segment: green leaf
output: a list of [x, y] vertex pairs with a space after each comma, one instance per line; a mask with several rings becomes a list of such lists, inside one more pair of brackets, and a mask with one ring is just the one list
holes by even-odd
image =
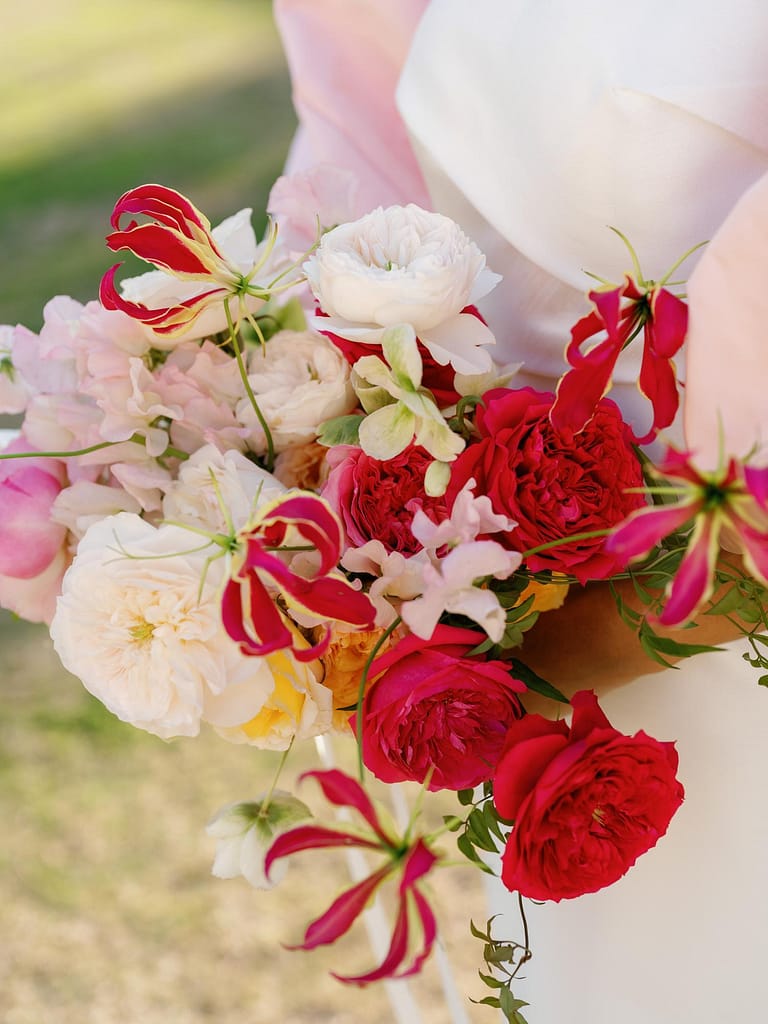
[[467, 833], [474, 845], [487, 852], [493, 853], [497, 852], [497, 846], [486, 825], [483, 818], [483, 812], [480, 810], [475, 810], [469, 816], [467, 820]]
[[743, 596], [740, 592], [738, 586], [734, 585], [716, 602], [709, 607], [704, 614], [709, 615], [729, 615], [738, 609], [744, 600]]
[[486, 986], [490, 988], [497, 989], [504, 986], [505, 982], [489, 974], [485, 974], [481, 971], [478, 971], [479, 976]]
[[655, 634], [652, 634], [652, 642], [655, 649], [663, 654], [680, 657], [687, 657], [706, 652], [722, 651], [725, 648], [714, 646], [701, 644], [685, 643], [680, 642], [667, 637], [662, 637]]
[[522, 662], [513, 657], [510, 662], [514, 676], [526, 684], [528, 689], [552, 700], [567, 704], [569, 703], [568, 699], [555, 687], [536, 673]]
[[487, 996], [480, 1000], [476, 1000], [470, 997], [470, 1002], [476, 1005], [485, 1005], [500, 1009], [500, 1002], [497, 997]]
[[458, 802], [463, 806], [468, 806], [472, 804], [474, 799], [474, 789], [465, 789], [457, 792]]
[[764, 675], [758, 678], [758, 685], [768, 687], [768, 675]]
[[486, 942], [490, 941], [490, 921], [487, 925], [487, 931], [483, 932], [475, 926], [473, 921], [470, 918], [470, 931], [473, 936]]
[[356, 414], [350, 414], [328, 420], [321, 425], [318, 441], [322, 446], [331, 447], [342, 444], [359, 446], [359, 429], [364, 417]]

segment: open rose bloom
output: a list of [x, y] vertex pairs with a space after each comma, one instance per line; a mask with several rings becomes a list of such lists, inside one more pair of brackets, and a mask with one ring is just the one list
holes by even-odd
[[[280, 178], [269, 203], [278, 221], [258, 243], [243, 210], [215, 228], [190, 200], [167, 186], [142, 184], [117, 199], [107, 245], [142, 257], [148, 273], [117, 283], [117, 265], [105, 273], [98, 302], [51, 301], [39, 335], [20, 327], [0, 329], [0, 412], [24, 412], [22, 430], [0, 459], [0, 603], [26, 618], [48, 622], [61, 662], [118, 718], [166, 740], [213, 729], [223, 740], [287, 754], [326, 733], [359, 747], [360, 779], [336, 771], [310, 772], [341, 822], [311, 821], [314, 809], [279, 789], [226, 806], [208, 826], [219, 845], [213, 872], [271, 885], [283, 860], [313, 848], [354, 849], [371, 857], [370, 869], [306, 928], [301, 949], [332, 943], [352, 928], [379, 888], [393, 887], [395, 914], [387, 953], [375, 967], [340, 976], [355, 985], [416, 973], [434, 945], [438, 929], [427, 885], [457, 847], [473, 864], [498, 851], [507, 889], [535, 900], [569, 900], [611, 885], [662, 840], [683, 800], [673, 737], [614, 729], [590, 691], [567, 700], [527, 659], [540, 615], [555, 617], [570, 588], [615, 588], [621, 613], [651, 657], [684, 656], [701, 648], [661, 636], [657, 626], [684, 625], [706, 610], [747, 621], [755, 666], [767, 671], [765, 598], [768, 581], [768, 426], [764, 396], [733, 382], [714, 327], [733, 336], [735, 362], [765, 366], [763, 273], [768, 253], [768, 186], [765, 179], [746, 195], [698, 262], [687, 298], [681, 270], [647, 280], [640, 271], [650, 227], [643, 223], [621, 274], [609, 258], [571, 311], [579, 269], [554, 228], [532, 240], [527, 217], [501, 226], [537, 265], [544, 322], [558, 336], [558, 379], [544, 390], [542, 366], [520, 367], [497, 309], [520, 302], [522, 274], [503, 281], [475, 238], [431, 200], [395, 106], [394, 89], [421, 4], [394, 3], [379, 36], [360, 30], [360, 9], [381, 17], [380, 5], [333, 3], [283, 2], [278, 11], [296, 62], [321, 41], [342, 55], [354, 36], [365, 96], [379, 111], [362, 177], [340, 124], [298, 88], [297, 105], [321, 121], [298, 142], [293, 161], [314, 147], [319, 161]], [[412, 781], [424, 790], [425, 815], [396, 830], [367, 790], [373, 778], [386, 785]], [[632, 344], [642, 417], [628, 423], [612, 388]], [[690, 336], [686, 443], [657, 454], [682, 404], [680, 361]], [[430, 826], [430, 791], [458, 793], [455, 818]], [[548, 717], [528, 712], [533, 690], [550, 699]], [[638, 605], [627, 609], [620, 595], [632, 576]], [[685, 236], [666, 266], [703, 239]], [[594, 252], [613, 252], [602, 235]], [[538, 273], [563, 278], [551, 288]], [[721, 561], [721, 548], [742, 558]]]

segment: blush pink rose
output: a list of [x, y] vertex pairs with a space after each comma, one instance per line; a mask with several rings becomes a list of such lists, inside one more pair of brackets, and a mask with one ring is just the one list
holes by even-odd
[[642, 495], [627, 490], [643, 486], [641, 465], [632, 447], [632, 435], [615, 403], [608, 399], [600, 400], [592, 420], [578, 433], [569, 428], [555, 429], [548, 419], [554, 395], [527, 388], [516, 390], [495, 389], [483, 395], [485, 406], [478, 409], [477, 422], [480, 438], [460, 454], [454, 465], [447, 494], [449, 505], [470, 478], [476, 479], [476, 493], [489, 496], [495, 513], [506, 515], [518, 524], [509, 534], [494, 534], [494, 539], [519, 552], [562, 538], [564, 544], [525, 559], [532, 572], [549, 569], [574, 575], [580, 582], [602, 579], [623, 568], [618, 558], [604, 550], [604, 537], [568, 542], [571, 535], [611, 529], [646, 502]]
[[529, 898], [558, 901], [594, 892], [615, 882], [666, 833], [670, 820], [683, 801], [683, 787], [676, 778], [678, 759], [673, 743], [658, 741], [641, 731], [628, 737], [611, 726], [591, 691], [581, 691], [572, 697], [573, 717], [570, 727], [563, 721], [554, 722], [535, 714], [512, 724], [494, 776], [494, 800], [500, 816], [515, 823], [502, 859], [502, 880], [507, 888]]
[[371, 540], [380, 540], [388, 552], [398, 551], [406, 555], [415, 554], [422, 546], [411, 533], [411, 523], [416, 510], [421, 509], [438, 523], [447, 517], [445, 498], [427, 496], [424, 489], [424, 475], [432, 459], [421, 447], [411, 445], [399, 455], [383, 462], [352, 446], [338, 446], [328, 450], [327, 461], [332, 468], [322, 494], [341, 518], [348, 539], [354, 547], [359, 547]]
[[468, 655], [484, 639], [484, 634], [439, 624], [428, 642], [411, 634], [374, 661], [372, 669], [373, 682], [365, 697], [363, 724], [363, 756], [366, 766], [385, 783], [410, 780], [422, 783], [429, 777], [429, 790], [471, 788], [490, 778], [503, 748], [508, 727], [523, 714], [518, 696], [526, 690], [525, 684], [513, 676], [506, 664]]

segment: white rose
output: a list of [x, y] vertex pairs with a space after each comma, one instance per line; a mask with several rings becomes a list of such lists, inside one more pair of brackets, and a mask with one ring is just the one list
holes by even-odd
[[495, 343], [492, 333], [474, 316], [460, 312], [487, 294], [500, 279], [485, 267], [485, 257], [453, 220], [413, 205], [380, 208], [354, 222], [344, 224], [325, 234], [315, 254], [303, 266], [317, 301], [329, 318], [318, 319], [316, 326], [354, 340], [376, 344], [383, 329], [404, 323], [411, 325], [439, 364], [451, 363], [459, 373], [482, 373], [490, 368], [490, 356], [482, 346]]
[[217, 585], [222, 561], [209, 566], [202, 584], [210, 549], [199, 550], [199, 537], [179, 527], [167, 525], [156, 528], [132, 513], [121, 513], [93, 524], [81, 541], [74, 561], [65, 576], [51, 628], [53, 643], [65, 668], [80, 678], [87, 689], [121, 719], [163, 738], [198, 734], [201, 719], [210, 717], [219, 722], [243, 721], [258, 713], [276, 683], [265, 659], [244, 657], [222, 627]]
[[[338, 350], [323, 336], [310, 331], [303, 332], [283, 331], [270, 339], [264, 348], [256, 348], [249, 357], [249, 381], [271, 432], [276, 450], [281, 451], [291, 446], [308, 442], [317, 437], [320, 425], [326, 420], [349, 412], [356, 407], [357, 400], [351, 385], [348, 363]], [[264, 435], [249, 400], [243, 398], [237, 408], [237, 417], [254, 431], [249, 442], [259, 451], [265, 451]]]
[[214, 532], [228, 533], [227, 516], [235, 530], [243, 528], [259, 506], [280, 496], [286, 489], [276, 478], [234, 449], [222, 453], [211, 444], [197, 450], [181, 467], [178, 477], [169, 488], [163, 500], [163, 514], [166, 519]]

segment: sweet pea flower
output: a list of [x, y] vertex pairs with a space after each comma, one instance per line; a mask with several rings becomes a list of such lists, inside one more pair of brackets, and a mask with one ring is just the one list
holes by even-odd
[[23, 412], [26, 407], [29, 396], [29, 390], [14, 363], [13, 356], [13, 346], [16, 329], [9, 325], [0, 325], [0, 413], [13, 414]]
[[[188, 199], [172, 189], [159, 185], [143, 185], [128, 191], [117, 201], [111, 219], [114, 230], [107, 238], [107, 245], [114, 251], [127, 249], [172, 277], [195, 284], [185, 297], [179, 297], [175, 287], [165, 298], [167, 304], [152, 308], [147, 306], [135, 280], [129, 286], [128, 293], [133, 299], [120, 294], [115, 285], [115, 275], [121, 264], [115, 264], [103, 277], [100, 288], [100, 298], [106, 309], [118, 309], [146, 325], [159, 336], [177, 336], [186, 331], [202, 312], [213, 305], [221, 307], [227, 301], [236, 318], [241, 315], [246, 299], [254, 300], [257, 306], [262, 304], [268, 293], [253, 283], [253, 277], [264, 264], [271, 251], [271, 243], [260, 256], [254, 251], [229, 257], [215, 239], [209, 221]], [[148, 281], [149, 291], [162, 298], [163, 286], [169, 283], [166, 277]], [[121, 219], [125, 216], [145, 215], [151, 222], [140, 224], [132, 219], [125, 228], [121, 228]], [[250, 211], [242, 211], [235, 218], [249, 221]]]
[[495, 513], [490, 498], [486, 495], [475, 495], [476, 481], [470, 477], [455, 497], [449, 516], [435, 524], [421, 508], [416, 510], [411, 527], [414, 535], [424, 548], [433, 553], [444, 547], [455, 547], [473, 542], [482, 534], [511, 531], [517, 524], [507, 516]]
[[733, 457], [718, 471], [708, 472], [697, 469], [689, 454], [670, 450], [665, 460], [658, 468], [658, 475], [677, 484], [679, 499], [675, 504], [649, 506], [636, 511], [614, 530], [606, 542], [606, 548], [628, 561], [645, 556], [665, 537], [689, 524], [693, 526], [683, 560], [667, 591], [667, 602], [658, 620], [664, 626], [681, 625], [693, 617], [713, 593], [714, 575], [722, 536], [739, 549], [750, 573], [764, 585], [768, 585], [768, 471], [744, 467]]
[[[430, 953], [436, 936], [436, 924], [434, 915], [420, 889], [420, 883], [439, 860], [423, 837], [400, 839], [384, 824], [362, 786], [351, 777], [337, 770], [307, 772], [303, 777], [315, 778], [329, 802], [338, 807], [350, 808], [362, 817], [368, 827], [364, 833], [305, 824], [278, 836], [268, 852], [265, 863], [268, 878], [274, 864], [283, 858], [308, 849], [348, 848], [353, 847], [384, 854], [386, 862], [366, 878], [340, 895], [325, 912], [308, 926], [302, 943], [288, 948], [308, 950], [334, 942], [349, 931], [369, 901], [385, 881], [400, 873], [397, 915], [389, 949], [382, 963], [371, 971], [357, 975], [332, 975], [342, 982], [363, 985], [386, 978], [405, 978], [418, 972]], [[421, 936], [420, 949], [412, 953], [414, 922]]]
[[506, 614], [494, 592], [475, 583], [484, 577], [505, 579], [518, 569], [522, 561], [521, 554], [507, 550], [492, 540], [465, 542], [452, 550], [435, 564], [425, 564], [422, 571], [422, 593], [420, 597], [402, 605], [401, 616], [413, 633], [424, 639], [430, 638], [443, 612], [462, 615], [477, 623], [494, 643], [499, 643], [504, 633]]
[[298, 255], [307, 252], [317, 242], [318, 226], [324, 232], [342, 223], [357, 219], [367, 211], [359, 198], [360, 184], [352, 172], [333, 164], [319, 164], [300, 172], [280, 176], [273, 185], [268, 199], [267, 210], [277, 221], [282, 242]]
[[454, 221], [411, 204], [404, 207], [379, 208], [356, 221], [341, 225], [324, 235], [315, 253], [305, 263], [303, 269], [324, 315], [316, 324], [318, 330], [375, 346], [380, 343], [384, 329], [405, 323], [411, 326], [426, 349], [440, 366], [450, 363], [457, 372], [468, 374], [485, 373], [493, 366], [487, 347], [496, 341], [485, 323], [466, 309], [493, 289], [500, 278], [485, 267], [485, 257]]
[[362, 449], [369, 455], [382, 461], [396, 456], [412, 443], [421, 446], [438, 461], [452, 461], [464, 448], [464, 441], [450, 429], [430, 392], [421, 387], [422, 375], [422, 360], [419, 354], [414, 330], [410, 325], [403, 324], [386, 330], [381, 337], [382, 352], [387, 362], [374, 355], [361, 357], [353, 367], [353, 383], [363, 406], [368, 413], [360, 425], [359, 438]]
[[416, 598], [422, 591], [423, 568], [429, 560], [426, 551], [420, 551], [408, 558], [399, 551], [389, 551], [380, 540], [371, 540], [358, 548], [348, 548], [341, 560], [343, 566], [351, 572], [369, 575], [375, 577], [367, 595], [376, 610], [376, 627], [388, 627], [396, 618], [395, 607], [399, 607], [402, 601]]
[[[264, 655], [289, 647], [298, 661], [304, 662], [316, 659], [327, 644], [331, 632], [326, 628], [320, 642], [309, 648], [297, 643], [294, 633], [274, 599], [277, 593], [289, 610], [321, 620], [342, 622], [362, 629], [372, 628], [375, 612], [368, 598], [335, 571], [342, 551], [342, 533], [340, 523], [326, 501], [311, 493], [295, 492], [266, 503], [237, 537], [238, 548], [233, 569], [222, 594], [222, 619], [227, 632], [246, 654]], [[319, 567], [311, 579], [297, 574], [280, 555], [284, 544], [289, 551], [292, 546], [311, 547], [319, 556]]]

